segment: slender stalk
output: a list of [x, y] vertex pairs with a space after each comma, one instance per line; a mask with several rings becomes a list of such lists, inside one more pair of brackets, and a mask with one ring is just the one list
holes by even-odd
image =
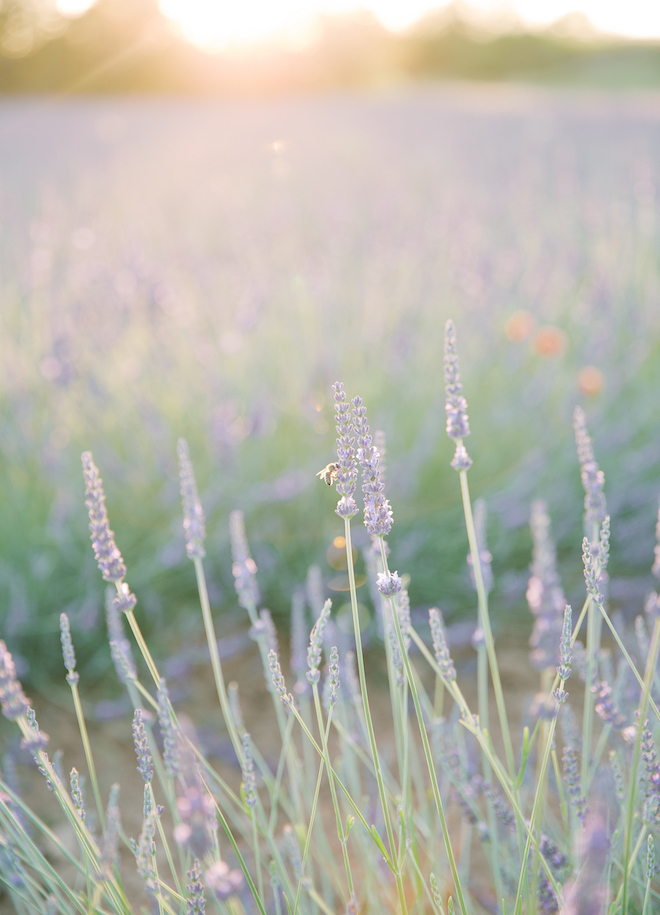
[[[388, 841], [392, 862], [396, 861], [396, 850], [390, 815], [377, 747], [368, 697], [355, 583], [352, 550], [350, 523], [349, 519], [344, 519], [345, 525], [345, 539], [353, 623], [356, 645], [356, 654], [358, 665], [358, 672], [363, 700], [363, 706], [381, 806], [383, 812]], [[400, 872], [397, 867], [394, 872], [401, 911], [405, 915], [408, 911]]]
[[[441, 829], [459, 906], [463, 915], [469, 915], [452, 846], [438, 783], [430, 745], [421, 707], [420, 699], [411, 663], [405, 645], [398, 616], [393, 598], [389, 598], [399, 647], [416, 713], [419, 729], [432, 787], [433, 795], [440, 823]], [[383, 542], [381, 537], [381, 556], [384, 569], [389, 570]]]
[[488, 608], [487, 594], [484, 585], [467, 478], [467, 472], [463, 470], [459, 472], [462, 498], [469, 544], [471, 554], [483, 630], [501, 729], [504, 742], [505, 753], [510, 776], [514, 779], [515, 769], [515, 762], [502, 686], [496, 656]]
[[105, 820], [104, 813], [92, 751], [81, 702], [77, 682], [73, 681], [70, 685], [77, 720], [79, 728], [89, 774], [98, 814], [100, 824], [103, 830], [105, 827]]
[[217, 644], [217, 640], [210, 605], [203, 566], [201, 558], [195, 557], [193, 561], [194, 565], [207, 642], [210, 654], [216, 688], [222, 712], [235, 752], [240, 763], [243, 764], [243, 755], [242, 746], [230, 708], [223, 675]]

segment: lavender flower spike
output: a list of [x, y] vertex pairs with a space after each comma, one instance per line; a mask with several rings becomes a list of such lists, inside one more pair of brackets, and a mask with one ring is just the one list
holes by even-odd
[[337, 435], [337, 454], [338, 458], [337, 481], [336, 489], [341, 497], [336, 508], [336, 514], [345, 519], [350, 519], [359, 511], [354, 499], [357, 477], [357, 465], [355, 449], [355, 439], [353, 435], [353, 424], [351, 420], [350, 405], [346, 398], [342, 382], [337, 382], [333, 386], [335, 405], [335, 412]]
[[206, 534], [204, 513], [200, 502], [193, 467], [190, 459], [188, 444], [184, 438], [180, 438], [177, 445], [177, 452], [179, 461], [180, 489], [182, 499], [184, 518], [183, 523], [187, 554], [190, 559], [202, 559], [205, 555], [204, 542]]
[[606, 504], [603, 492], [604, 484], [604, 473], [599, 469], [594, 457], [591, 437], [587, 434], [585, 413], [580, 406], [575, 407], [573, 419], [578, 457], [581, 467], [581, 477], [585, 495], [585, 523], [588, 529], [592, 524], [600, 524], [604, 521], [606, 514]]
[[402, 580], [396, 571], [392, 572], [378, 573], [377, 578], [377, 587], [379, 592], [386, 597], [391, 597], [398, 593], [402, 590]]
[[143, 713], [141, 709], [136, 709], [135, 711], [132, 729], [135, 749], [139, 764], [137, 768], [140, 774], [145, 782], [150, 782], [153, 777], [153, 763], [147, 739], [145, 726], [143, 718]]
[[250, 554], [245, 531], [244, 516], [240, 510], [233, 510], [230, 515], [229, 528], [233, 561], [232, 572], [235, 582], [235, 587], [239, 600], [239, 604], [249, 612], [255, 610], [259, 600], [259, 592], [256, 580], [257, 566]]
[[85, 503], [88, 509], [90, 521], [89, 528], [95, 556], [104, 580], [115, 582], [121, 581], [127, 573], [121, 554], [116, 545], [114, 535], [109, 526], [102, 481], [98, 469], [94, 463], [91, 452], [82, 453], [83, 474], [85, 481]]
[[60, 616], [60, 622], [61, 640], [64, 664], [67, 671], [67, 682], [71, 685], [77, 684], [79, 680], [79, 674], [75, 671], [76, 665], [76, 659], [71, 636], [69, 619], [66, 613], [62, 612]]
[[332, 603], [329, 598], [325, 603], [320, 615], [312, 630], [310, 637], [310, 643], [307, 652], [307, 662], [308, 670], [306, 677], [310, 684], [318, 684], [320, 678], [320, 674], [318, 668], [321, 661], [323, 638], [323, 634], [330, 615]]
[[4, 641], [0, 641], [0, 700], [3, 714], [10, 719], [16, 719], [26, 714], [29, 708], [29, 701], [23, 692], [22, 687], [16, 676], [15, 666], [11, 654], [7, 649]]
[[448, 649], [442, 615], [440, 611], [436, 608], [429, 609], [429, 620], [435, 656], [439, 667], [445, 679], [450, 682], [456, 679], [456, 671]]
[[444, 374], [446, 398], [447, 428], [447, 434], [452, 440], [457, 441], [467, 437], [470, 433], [467, 411], [467, 403], [462, 393], [462, 385], [459, 372], [455, 329], [452, 321], [448, 319], [445, 329], [444, 356]]
[[330, 652], [327, 678], [324, 687], [327, 685], [327, 690], [324, 699], [325, 708], [333, 708], [336, 702], [340, 684], [339, 654], [337, 646], [332, 646]]
[[201, 874], [199, 862], [195, 857], [191, 870], [187, 872], [188, 883], [187, 888], [188, 893], [186, 915], [205, 915], [205, 907], [204, 888], [201, 879]]
[[597, 605], [602, 605], [603, 601], [603, 596], [600, 590], [600, 577], [596, 567], [597, 551], [592, 546], [587, 537], [583, 537], [583, 553], [584, 575], [587, 593], [594, 601]]
[[358, 459], [362, 468], [364, 507], [364, 523], [371, 534], [380, 537], [389, 534], [393, 521], [393, 516], [389, 503], [384, 494], [384, 485], [380, 476], [380, 456], [372, 442], [372, 438], [366, 418], [366, 410], [360, 397], [355, 397], [352, 402], [354, 426], [357, 437]]

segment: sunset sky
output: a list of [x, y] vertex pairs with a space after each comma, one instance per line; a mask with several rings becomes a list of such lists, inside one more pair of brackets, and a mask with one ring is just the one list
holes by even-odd
[[[249, 43], [270, 38], [283, 38], [289, 40], [304, 40], [315, 17], [323, 13], [337, 13], [364, 8], [371, 10], [384, 25], [395, 30], [409, 26], [430, 9], [444, 4], [422, 0], [292, 0], [201, 0], [160, 0], [161, 9], [180, 29], [189, 40], [208, 49], [220, 48], [232, 43]], [[582, 11], [599, 30], [637, 37], [660, 37], [660, 4], [643, 0], [522, 0], [470, 0], [469, 6], [485, 16], [515, 17], [530, 25], [548, 24], [570, 12]], [[59, 8], [66, 13], [77, 14], [90, 5], [89, 0], [57, 0]]]

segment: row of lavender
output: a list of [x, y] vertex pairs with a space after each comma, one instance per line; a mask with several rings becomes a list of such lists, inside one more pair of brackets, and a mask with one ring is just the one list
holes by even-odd
[[[289, 692], [269, 611], [259, 609], [259, 591], [240, 513], [232, 514], [233, 570], [239, 602], [247, 612], [262, 660], [281, 741], [275, 766], [271, 747], [258, 747], [246, 729], [235, 686], [226, 687], [204, 575], [205, 521], [185, 440], [178, 445], [187, 553], [194, 565], [218, 700], [242, 775], [240, 790], [215, 771], [200, 752], [191, 724], [172, 707], [166, 686], [134, 615], [136, 600], [125, 580], [127, 570], [108, 524], [102, 481], [89, 451], [82, 456], [92, 544], [103, 579], [117, 588], [108, 617], [112, 657], [134, 707], [133, 736], [144, 792], [143, 827], [136, 841], [121, 831], [117, 784], [104, 806], [78, 689], [79, 682], [68, 617], [61, 615], [61, 637], [65, 667], [79, 724], [93, 804], [85, 802], [82, 776], [73, 768], [68, 785], [46, 752], [47, 740], [17, 678], [11, 656], [1, 642], [0, 697], [5, 716], [14, 720], [77, 840], [77, 854], [25, 803], [6, 777], [0, 783], [0, 873], [17, 913], [132, 913], [141, 905], [125, 892], [118, 863], [119, 840], [131, 847], [150, 912], [199, 915], [208, 909], [228, 913], [364, 913], [380, 908], [406, 913], [500, 912], [588, 915], [607, 912], [650, 914], [660, 897], [654, 882], [654, 839], [660, 814], [660, 767], [654, 745], [659, 725], [657, 663], [660, 640], [659, 597], [652, 594], [632, 633], [614, 626], [605, 607], [610, 535], [603, 482], [580, 409], [574, 419], [585, 497], [584, 571], [587, 597], [576, 619], [562, 596], [545, 509], [537, 502], [532, 510], [535, 547], [529, 600], [536, 614], [532, 662], [540, 670], [541, 690], [535, 726], [514, 742], [493, 639], [488, 600], [492, 577], [472, 510], [467, 475], [472, 463], [464, 442], [470, 431], [459, 372], [453, 324], [447, 323], [445, 345], [447, 433], [456, 444], [452, 466], [459, 474], [479, 616], [476, 640], [478, 709], [471, 708], [462, 693], [438, 608], [429, 611], [432, 651], [411, 624], [409, 597], [398, 572], [390, 570], [387, 540], [394, 520], [381, 477], [380, 459], [361, 398], [348, 400], [341, 383], [334, 386], [339, 458], [329, 473], [340, 497], [336, 511], [343, 520], [355, 642], [348, 654], [331, 645], [331, 606], [312, 585], [309, 603], [316, 619], [305, 656], [299, 645], [305, 625], [303, 604], [296, 600], [291, 666], [296, 686]], [[361, 467], [365, 525], [371, 537], [391, 703], [392, 752], [376, 737], [367, 682], [353, 564], [351, 521], [359, 513], [355, 495]], [[566, 687], [573, 663], [585, 685], [581, 714], [571, 707]], [[502, 754], [495, 750], [488, 708], [493, 689]], [[603, 622], [619, 654], [616, 672], [603, 642]], [[126, 619], [142, 658], [138, 666], [121, 619]], [[67, 866], [55, 869], [49, 860], [55, 845]], [[139, 666], [147, 670], [151, 689], [140, 680]], [[656, 547], [654, 573], [660, 573], [660, 545]], [[585, 645], [576, 640], [585, 623]]]

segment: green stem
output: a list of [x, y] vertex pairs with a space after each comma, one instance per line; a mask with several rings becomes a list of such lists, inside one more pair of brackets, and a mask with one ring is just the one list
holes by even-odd
[[[459, 906], [463, 915], [468, 915], [467, 908], [452, 846], [441, 797], [431, 750], [425, 725], [418, 691], [411, 663], [405, 645], [399, 619], [396, 610], [394, 599], [390, 598], [393, 619], [399, 647], [416, 713], [419, 729], [432, 787], [433, 794], [442, 832], [443, 838], [458, 901]], [[381, 537], [381, 554], [384, 570], [389, 571], [383, 542]]]
[[515, 762], [502, 686], [496, 656], [488, 608], [488, 602], [483, 580], [478, 546], [473, 516], [466, 471], [462, 470], [459, 474], [468, 539], [472, 560], [478, 599], [486, 646], [502, 734], [509, 773], [512, 779], [515, 777]]
[[83, 711], [78, 688], [77, 682], [73, 681], [70, 684], [74, 706], [82, 741], [92, 788], [95, 800], [101, 828], [105, 829], [105, 818], [92, 751]]
[[[396, 861], [397, 856], [389, 809], [387, 801], [368, 697], [358, 609], [352, 551], [350, 523], [350, 519], [344, 519], [345, 525], [345, 541], [353, 623], [356, 645], [356, 654], [358, 665], [358, 672], [363, 700], [363, 707], [378, 790], [380, 802], [383, 813], [392, 863]], [[407, 906], [400, 872], [397, 867], [394, 872], [402, 915], [407, 915]]]

